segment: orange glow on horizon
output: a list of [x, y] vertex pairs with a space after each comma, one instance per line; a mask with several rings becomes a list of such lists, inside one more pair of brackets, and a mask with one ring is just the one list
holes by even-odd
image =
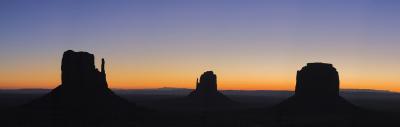
[[[218, 88], [222, 90], [294, 90], [296, 77], [296, 71], [306, 64], [301, 63], [292, 64], [296, 66], [281, 65], [278, 63], [272, 63], [268, 66], [262, 63], [255, 66], [265, 67], [254, 70], [248, 69], [248, 64], [218, 64], [206, 66], [200, 66], [206, 63], [169, 64], [158, 62], [151, 64], [147, 63], [132, 65], [121, 62], [107, 62], [106, 65], [107, 80], [110, 88], [127, 89], [143, 89], [167, 87], [186, 88], [194, 89], [196, 79], [205, 71], [212, 70], [217, 74]], [[56, 61], [49, 61], [45, 64], [39, 62], [31, 64], [28, 66], [22, 65], [17, 68], [3, 70], [0, 74], [0, 89], [38, 88], [53, 89], [61, 83], [59, 60], [58, 55], [54, 55], [58, 58], [43, 58], [46, 59], [56, 59]], [[367, 89], [386, 90], [400, 92], [400, 87], [396, 84], [400, 84], [400, 80], [397, 79], [398, 74], [393, 72], [366, 73], [359, 69], [353, 69], [355, 65], [351, 66], [346, 66], [341, 64], [333, 65], [338, 69], [341, 82], [341, 89]], [[220, 69], [210, 69], [211, 67]]]
[[[182, 79], [179, 81], [164, 82], [160, 79], [158, 83], [153, 80], [143, 81], [143, 79], [141, 83], [129, 82], [123, 82], [116, 80], [108, 79], [108, 83], [110, 88], [121, 89], [149, 89], [166, 87], [194, 89], [195, 85], [195, 80], [191, 79]], [[234, 83], [232, 79], [232, 81], [226, 81], [222, 80], [218, 81], [218, 89], [223, 90], [286, 90], [293, 91], [295, 86], [295, 82], [293, 78], [293, 81], [279, 82], [270, 83], [262, 82], [256, 82]], [[61, 79], [53, 77], [54, 78], [44, 81], [37, 80], [29, 84], [22, 81], [18, 82], [0, 82], [1, 89], [9, 89], [32, 88], [38, 88], [51, 89], [56, 87], [61, 83], [56, 79]], [[394, 85], [390, 83], [382, 83], [378, 87], [375, 83], [361, 82], [350, 82], [342, 81], [340, 85], [342, 89], [365, 89], [382, 90], [386, 90], [396, 92], [400, 92], [400, 89]], [[354, 84], [364, 84], [362, 85], [352, 85]]]

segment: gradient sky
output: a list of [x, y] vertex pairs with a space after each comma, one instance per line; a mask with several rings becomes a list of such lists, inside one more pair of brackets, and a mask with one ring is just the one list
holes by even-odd
[[294, 90], [296, 71], [309, 62], [325, 62], [334, 64], [340, 75], [342, 88], [372, 89], [400, 91], [400, 0], [278, 0], [274, 1], [262, 0], [179, 0], [95, 0], [91, 1], [59, 0], [0, 0], [0, 88], [53, 88], [60, 84], [60, 68], [62, 53], [66, 50], [87, 51], [95, 54], [98, 67], [100, 58], [105, 57], [109, 86], [113, 88], [127, 88], [131, 89], [169, 87], [194, 88], [197, 77], [205, 71], [212, 70], [217, 74], [220, 89], [266, 90]]

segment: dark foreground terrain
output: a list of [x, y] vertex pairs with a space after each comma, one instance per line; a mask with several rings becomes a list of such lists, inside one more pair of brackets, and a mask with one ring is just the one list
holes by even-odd
[[[136, 126], [143, 127], [161, 126], [166, 127], [189, 127], [218, 126], [223, 127], [228, 126], [232, 127], [283, 126], [291, 126], [279, 122], [279, 119], [275, 119], [275, 114], [270, 109], [284, 100], [291, 96], [294, 92], [286, 91], [221, 91], [227, 96], [237, 103], [233, 104], [205, 107], [195, 102], [190, 101], [185, 97], [193, 90], [187, 89], [164, 88], [160, 89], [136, 90], [114, 90], [116, 94], [132, 102], [135, 102], [138, 107], [145, 107], [151, 110], [144, 113], [138, 113], [136, 117], [137, 121]], [[400, 94], [386, 91], [358, 90], [342, 90], [341, 95], [351, 103], [361, 108], [359, 114], [355, 120], [353, 124], [349, 125], [336, 125], [339, 126], [400, 126]], [[42, 89], [26, 90], [0, 90], [0, 107], [1, 111], [6, 112], [31, 101], [44, 95], [51, 90]], [[3, 117], [6, 117], [2, 112]]]

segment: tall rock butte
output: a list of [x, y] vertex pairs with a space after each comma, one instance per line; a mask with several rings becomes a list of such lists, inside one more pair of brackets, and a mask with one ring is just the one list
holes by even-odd
[[198, 101], [199, 101], [208, 105], [217, 105], [221, 104], [221, 105], [230, 103], [234, 102], [217, 90], [217, 77], [214, 73], [213, 71], [206, 71], [208, 72], [204, 72], [200, 77], [200, 79], [197, 79], [196, 84], [196, 89], [190, 93], [188, 97], [193, 100]]
[[83, 89], [96, 89], [109, 90], [107, 85], [105, 69], [104, 70], [105, 65], [105, 61], [106, 60], [102, 59], [101, 68], [101, 72], [100, 70], [99, 72], [97, 68], [95, 68], [94, 59], [94, 55], [86, 52], [75, 52], [71, 50], [67, 50], [69, 51], [64, 52], [63, 56], [61, 69], [62, 71], [62, 84], [60, 85], [67, 87], [77, 87]]
[[205, 95], [214, 94], [218, 93], [217, 86], [217, 77], [212, 71], [208, 71], [201, 75], [200, 80], [198, 79], [197, 78], [196, 85], [196, 91], [195, 89], [194, 94]]
[[307, 65], [297, 72], [296, 86], [295, 93], [296, 96], [319, 97], [335, 97], [339, 96], [339, 75], [335, 68], [334, 68], [332, 64], [320, 63], [308, 63]]
[[86, 52], [75, 52], [71, 50], [67, 50], [63, 55], [61, 68], [62, 72], [61, 76], [62, 84], [53, 90], [47, 95], [43, 99], [50, 101], [58, 102], [56, 103], [52, 103], [60, 106], [64, 106], [68, 105], [73, 107], [77, 106], [86, 105], [101, 104], [105, 106], [110, 105], [110, 103], [115, 103], [114, 100], [125, 104], [125, 100], [114, 94], [108, 87], [106, 79], [105, 65], [105, 61], [106, 60], [102, 59], [101, 68], [101, 72], [96, 68], [94, 62], [95, 60], [94, 55]]
[[51, 92], [36, 100], [24, 106], [24, 111], [26, 111], [22, 119], [27, 119], [32, 121], [32, 126], [101, 126], [130, 126], [134, 125], [135, 109], [135, 104], [129, 102], [113, 93], [108, 87], [105, 69], [105, 60], [102, 58], [100, 71], [96, 68], [94, 62], [95, 60], [94, 55], [86, 52], [75, 52], [71, 50], [67, 50], [63, 55], [61, 68], [62, 72], [61, 74], [62, 84], [55, 88]]
[[308, 63], [307, 65], [297, 72], [297, 79], [296, 84], [295, 95], [285, 100], [281, 103], [276, 106], [277, 111], [280, 123], [285, 125], [285, 124], [297, 126], [315, 126], [326, 125], [347, 124], [351, 124], [353, 120], [353, 116], [356, 115], [357, 107], [347, 101], [339, 95], [339, 75], [337, 71], [332, 64], [322, 63]]

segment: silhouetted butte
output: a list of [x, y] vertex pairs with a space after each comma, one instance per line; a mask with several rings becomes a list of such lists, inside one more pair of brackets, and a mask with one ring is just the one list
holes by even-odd
[[196, 89], [190, 93], [188, 97], [192, 100], [195, 101], [200, 102], [206, 105], [207, 106], [212, 106], [230, 104], [234, 102], [231, 100], [220, 92], [220, 91], [217, 90], [217, 77], [214, 73], [213, 71], [206, 71], [208, 72], [204, 72], [200, 77], [200, 81], [199, 79], [197, 79], [196, 84]]
[[50, 126], [135, 126], [135, 104], [129, 102], [114, 94], [108, 87], [106, 79], [105, 64], [105, 60], [102, 58], [101, 71], [97, 70], [94, 63], [95, 60], [94, 55], [86, 52], [76, 52], [69, 50], [63, 53], [61, 71], [62, 69], [62, 84], [41, 98], [35, 100], [31, 103], [24, 105], [20, 113], [22, 113], [20, 120], [16, 125], [23, 124], [23, 126], [39, 126], [43, 127]]
[[357, 107], [347, 101], [339, 95], [339, 75], [337, 71], [332, 64], [322, 63], [310, 63], [297, 72], [295, 95], [286, 100], [281, 103], [276, 107], [278, 111], [278, 120], [281, 125], [294, 126], [319, 126], [323, 125], [332, 126], [351, 126], [354, 121], [354, 117], [357, 110]]

